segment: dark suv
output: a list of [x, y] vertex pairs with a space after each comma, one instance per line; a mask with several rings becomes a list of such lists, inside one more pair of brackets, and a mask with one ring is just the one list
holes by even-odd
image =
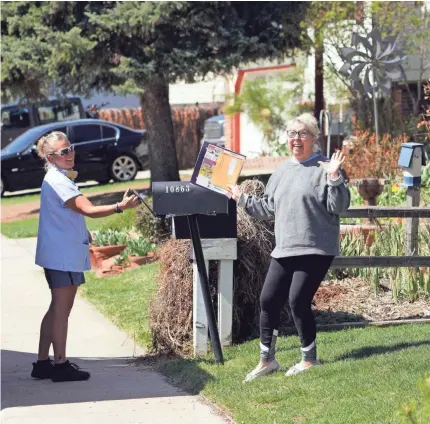
[[75, 169], [78, 173], [77, 182], [92, 180], [102, 183], [106, 183], [112, 179], [116, 181], [129, 181], [134, 179], [138, 171], [148, 169], [148, 147], [144, 130], [133, 130], [121, 125], [97, 119], [81, 119], [72, 121], [60, 122], [34, 127], [21, 135], [1, 151], [1, 195], [6, 191], [14, 191], [39, 188], [45, 175], [44, 162], [38, 156], [36, 146], [39, 139], [43, 136], [55, 131], [64, 132], [75, 147]]

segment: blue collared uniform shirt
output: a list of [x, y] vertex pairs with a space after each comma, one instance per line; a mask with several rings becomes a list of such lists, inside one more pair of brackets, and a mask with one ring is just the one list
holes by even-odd
[[72, 272], [82, 272], [90, 269], [89, 248], [89, 236], [84, 216], [67, 207], [65, 203], [69, 200], [82, 194], [76, 184], [56, 168], [52, 167], [47, 172], [42, 185], [41, 194], [39, 222], [36, 255], [36, 264], [44, 268]]

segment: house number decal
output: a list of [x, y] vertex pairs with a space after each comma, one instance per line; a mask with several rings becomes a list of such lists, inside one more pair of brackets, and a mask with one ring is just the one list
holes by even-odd
[[182, 186], [176, 185], [178, 186], [167, 186], [165, 187], [166, 193], [177, 193], [190, 192], [190, 186], [188, 185], [180, 185]]

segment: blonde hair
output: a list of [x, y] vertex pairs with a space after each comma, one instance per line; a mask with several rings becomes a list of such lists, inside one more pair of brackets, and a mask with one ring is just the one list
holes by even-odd
[[45, 169], [49, 168], [50, 164], [48, 160], [48, 156], [56, 152], [56, 143], [62, 140], [69, 141], [65, 133], [57, 131], [55, 131], [45, 136], [40, 138], [37, 144], [37, 149], [39, 157], [45, 160]]
[[291, 129], [292, 126], [297, 122], [301, 123], [301, 124], [305, 125], [306, 129], [311, 133], [315, 140], [315, 143], [312, 150], [316, 153], [322, 153], [322, 150], [319, 144], [318, 140], [320, 136], [320, 132], [316, 118], [310, 113], [304, 113], [299, 116], [295, 118], [288, 122], [287, 126], [287, 130]]

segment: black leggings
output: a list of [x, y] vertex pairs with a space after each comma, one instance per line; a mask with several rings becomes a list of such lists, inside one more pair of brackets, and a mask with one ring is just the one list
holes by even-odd
[[278, 259], [272, 258], [260, 298], [261, 311], [260, 318], [260, 341], [266, 347], [270, 347], [272, 338], [273, 330], [277, 330], [279, 326], [281, 310], [288, 299], [295, 324], [303, 347], [309, 346], [316, 339], [316, 324], [311, 308], [312, 300], [335, 256], [311, 255], [288, 257]]

